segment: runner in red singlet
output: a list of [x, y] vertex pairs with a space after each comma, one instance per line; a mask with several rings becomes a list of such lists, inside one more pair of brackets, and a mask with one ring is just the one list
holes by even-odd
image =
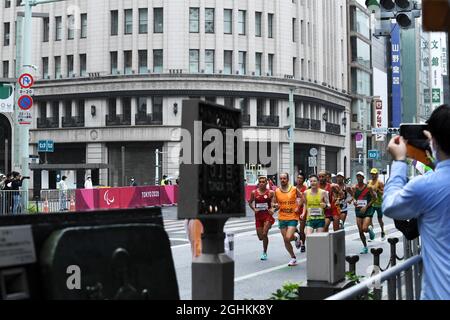
[[267, 190], [267, 177], [258, 177], [258, 188], [252, 191], [250, 198], [248, 202], [249, 206], [255, 213], [256, 230], [259, 240], [263, 242], [263, 253], [260, 259], [263, 260], [267, 260], [267, 250], [269, 241], [268, 237], [268, 233], [275, 221], [273, 217], [274, 213], [272, 209], [272, 200], [275, 193], [271, 190]]
[[[305, 232], [306, 222], [306, 218], [302, 219], [300, 217], [300, 222], [299, 226], [298, 233], [300, 236], [297, 240], [295, 244], [296, 244], [297, 249], [301, 248], [301, 252], [305, 252], [305, 242], [306, 237]], [[306, 184], [305, 183], [305, 179], [304, 175], [300, 173], [297, 177], [297, 186], [296, 186], [300, 193], [303, 194], [308, 188]], [[302, 213], [303, 211], [303, 205], [299, 207], [299, 212]]]

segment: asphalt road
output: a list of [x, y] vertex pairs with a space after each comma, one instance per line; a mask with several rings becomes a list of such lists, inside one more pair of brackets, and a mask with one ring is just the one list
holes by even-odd
[[[256, 235], [253, 213], [248, 208], [246, 218], [230, 219], [225, 226], [225, 231], [234, 233], [235, 249], [233, 253], [235, 264], [235, 299], [267, 299], [286, 282], [306, 284], [306, 253], [301, 253], [295, 249], [298, 265], [294, 267], [287, 267], [290, 258], [286, 250], [276, 222], [269, 233], [268, 261], [263, 261], [259, 259], [262, 252], [262, 244], [258, 239]], [[184, 228], [183, 220], [177, 220], [176, 207], [165, 207], [163, 212], [165, 227], [171, 241], [171, 246], [181, 298], [187, 300], [191, 299], [191, 265], [192, 261], [190, 247]], [[367, 276], [373, 261], [373, 254], [360, 255], [359, 251], [362, 247], [355, 221], [354, 211], [351, 207], [345, 227], [346, 235], [346, 255], [359, 255], [360, 257], [356, 270], [358, 275]], [[374, 241], [368, 243], [369, 249], [374, 248], [383, 248], [383, 253], [380, 259], [381, 268], [387, 266], [389, 259], [389, 243], [380, 240], [380, 230], [376, 217], [374, 223], [376, 237]], [[384, 217], [386, 238], [397, 237], [402, 240], [402, 234], [395, 229], [392, 219]], [[397, 250], [401, 256], [403, 251], [401, 240]]]

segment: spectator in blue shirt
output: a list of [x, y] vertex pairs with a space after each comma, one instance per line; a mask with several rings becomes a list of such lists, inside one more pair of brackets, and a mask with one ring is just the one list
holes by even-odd
[[421, 299], [428, 300], [450, 300], [450, 163], [450, 109], [449, 105], [442, 105], [434, 111], [427, 123], [429, 129], [423, 133], [429, 138], [435, 164], [435, 171], [415, 178], [408, 182], [407, 178], [406, 149], [406, 141], [401, 137], [394, 137], [390, 142], [388, 148], [394, 160], [392, 167], [390, 178], [386, 184], [382, 207], [386, 216], [399, 220], [417, 219], [421, 240], [424, 271], [422, 285]]

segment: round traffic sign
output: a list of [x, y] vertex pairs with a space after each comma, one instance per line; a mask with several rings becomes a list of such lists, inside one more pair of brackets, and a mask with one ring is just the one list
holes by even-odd
[[310, 151], [310, 155], [313, 157], [317, 156], [318, 152], [319, 151], [315, 148], [311, 148]]
[[33, 104], [33, 100], [31, 96], [27, 95], [22, 95], [18, 100], [18, 105], [20, 109], [25, 110], [25, 111], [30, 109], [31, 108]]
[[27, 74], [22, 74], [19, 78], [19, 84], [21, 87], [22, 88], [27, 89], [32, 87], [34, 83], [34, 80], [31, 74], [29, 74], [25, 73]]

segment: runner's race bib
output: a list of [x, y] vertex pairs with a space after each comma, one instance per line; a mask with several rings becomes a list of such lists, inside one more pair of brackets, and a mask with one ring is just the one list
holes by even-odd
[[309, 211], [310, 216], [321, 216], [322, 214], [322, 209], [320, 208], [310, 208]]
[[268, 209], [268, 204], [266, 203], [257, 203], [255, 207], [257, 211], [267, 211]]
[[357, 202], [357, 206], [359, 207], [363, 207], [367, 206], [367, 200], [358, 200]]

